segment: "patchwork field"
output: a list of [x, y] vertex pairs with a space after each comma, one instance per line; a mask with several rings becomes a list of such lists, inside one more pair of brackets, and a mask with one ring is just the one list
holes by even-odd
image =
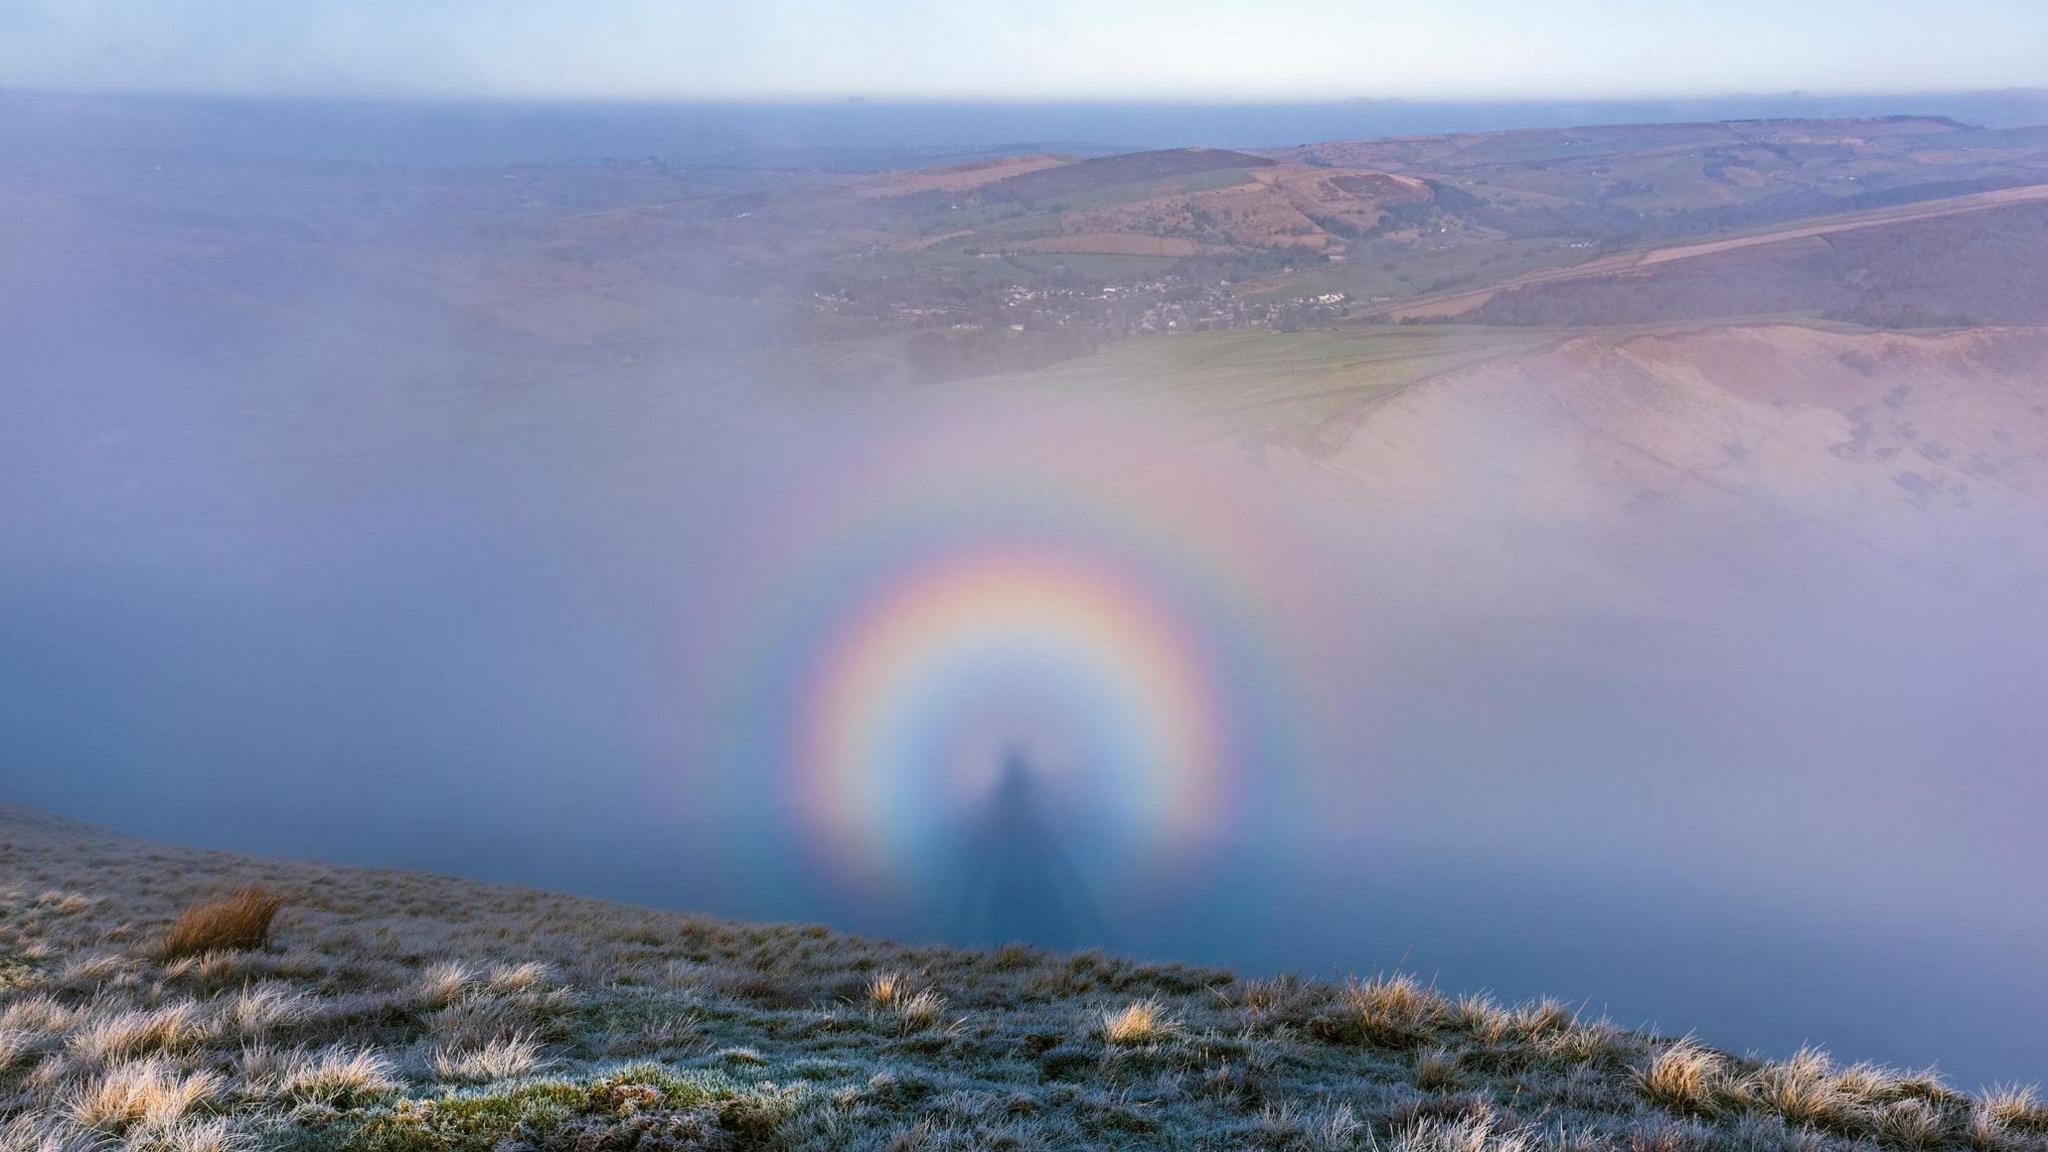
[[[66, 365], [81, 346], [110, 359], [122, 350], [65, 330], [87, 307], [131, 327], [180, 372], [231, 378], [299, 350], [327, 393], [425, 394], [448, 385], [441, 351], [453, 345], [480, 373], [462, 389], [661, 364], [687, 366], [741, 347], [826, 348], [824, 359], [879, 350], [877, 374], [931, 380], [1027, 369], [1087, 352], [1123, 336], [1228, 329], [1310, 330], [1361, 320], [1453, 318], [1516, 324], [1694, 322], [1738, 315], [1828, 315], [1878, 327], [2037, 322], [2039, 260], [2029, 231], [2048, 172], [2048, 132], [1901, 118], [1615, 127], [1320, 144], [1265, 153], [1190, 148], [1079, 158], [1038, 152], [881, 173], [813, 169], [675, 168], [656, 161], [438, 169], [237, 157], [27, 153], [0, 173], [0, 246], [19, 275], [0, 287], [0, 339]], [[1997, 273], [1974, 293], [1959, 261], [1962, 254]], [[205, 357], [206, 335], [257, 354]]]

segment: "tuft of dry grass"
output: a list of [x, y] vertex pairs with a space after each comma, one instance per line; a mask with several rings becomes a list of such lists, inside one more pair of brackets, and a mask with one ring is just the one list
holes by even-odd
[[1570, 1027], [1536, 1036], [1533, 1042], [1537, 1049], [1569, 1064], [1605, 1064], [1620, 1068], [1629, 1065], [1643, 1051], [1640, 1038], [1606, 1020], [1597, 1020], [1589, 1023], [1575, 1023]]
[[418, 994], [420, 1003], [429, 1010], [446, 1008], [461, 999], [479, 980], [478, 972], [460, 961], [450, 960], [436, 963], [428, 967], [420, 976]]
[[927, 989], [896, 1000], [890, 1010], [903, 1031], [920, 1031], [940, 1026], [949, 1002], [935, 990]]
[[65, 1047], [80, 1062], [96, 1064], [131, 1056], [176, 1052], [197, 1046], [213, 1035], [214, 1029], [211, 1022], [195, 1003], [177, 1002], [156, 1009], [122, 1011], [93, 1017], [81, 1028], [71, 1033]]
[[542, 1065], [540, 1044], [530, 1036], [516, 1035], [494, 1039], [474, 1048], [436, 1050], [432, 1058], [432, 1066], [440, 1079], [460, 1083], [485, 1083], [522, 1077], [536, 1072]]
[[34, 1050], [41, 1038], [35, 1034], [21, 1029], [0, 1028], [0, 1080], [4, 1080], [16, 1064]]
[[78, 1127], [62, 1117], [45, 1116], [34, 1112], [24, 1112], [0, 1127], [0, 1152], [103, 1152], [106, 1143], [98, 1134]]
[[2039, 1103], [2035, 1089], [2028, 1087], [2001, 1085], [1993, 1088], [1971, 1103], [1963, 1123], [1963, 1136], [1973, 1148], [1986, 1152], [2037, 1152], [2048, 1147], [2048, 1108]]
[[61, 1034], [71, 1027], [77, 1016], [74, 1010], [46, 994], [38, 994], [15, 1000], [0, 1011], [0, 1029], [50, 1036]]
[[[397, 1090], [400, 1086], [390, 1060], [370, 1049], [336, 1046], [311, 1055], [296, 1051], [283, 1058], [275, 1074], [277, 1096], [289, 1101], [341, 1107], [381, 1097]], [[252, 1060], [245, 1053], [245, 1068], [263, 1061]]]
[[300, 1023], [311, 1015], [311, 1006], [287, 985], [276, 983], [267, 983], [246, 988], [237, 996], [228, 1011], [228, 1016], [238, 1034], [253, 1040], [262, 1040], [272, 1029], [287, 1027]]
[[125, 957], [113, 954], [100, 954], [74, 958], [66, 963], [57, 975], [54, 983], [57, 990], [82, 996], [93, 995], [105, 987], [119, 982], [133, 975]]
[[1681, 1113], [1711, 1116], [1719, 1111], [1728, 1082], [1727, 1062], [1722, 1056], [1686, 1038], [1661, 1050], [1637, 1074], [1637, 1082], [1643, 1093], [1660, 1106]]
[[1536, 1038], [1555, 1035], [1575, 1028], [1578, 1024], [1577, 1016], [1567, 1004], [1552, 998], [1546, 998], [1523, 1006], [1514, 1013], [1514, 1027], [1527, 1037]]
[[1456, 1120], [1422, 1119], [1398, 1134], [1392, 1146], [1392, 1152], [1528, 1152], [1534, 1142], [1526, 1132], [1497, 1130], [1490, 1119], [1482, 1117], [1466, 1117]]
[[913, 990], [908, 978], [899, 973], [885, 971], [874, 974], [866, 984], [863, 1000], [869, 1012], [890, 1018], [897, 1030], [906, 1033], [926, 1030], [941, 1024], [949, 1002], [933, 989]]
[[1106, 1012], [1102, 1017], [1101, 1036], [1107, 1044], [1119, 1047], [1131, 1047], [1157, 1042], [1166, 1038], [1174, 1031], [1176, 1024], [1159, 1001], [1152, 998], [1133, 1002], [1121, 1009]]
[[1260, 1118], [1257, 1128], [1260, 1144], [1309, 1152], [1337, 1152], [1370, 1147], [1370, 1128], [1349, 1104], [1340, 1104], [1332, 1108], [1298, 1109], [1289, 1103], [1267, 1108]]
[[557, 979], [553, 969], [543, 962], [529, 961], [516, 964], [503, 964], [495, 966], [484, 976], [484, 983], [492, 992], [502, 995], [514, 995], [545, 992], [553, 986]]
[[1415, 1085], [1426, 1092], [1439, 1092], [1455, 1089], [1459, 1081], [1459, 1062], [1455, 1054], [1442, 1047], [1436, 1047], [1421, 1052], [1417, 1057], [1415, 1071]]
[[907, 979], [898, 972], [876, 972], [869, 980], [865, 988], [865, 999], [871, 1009], [887, 1011], [911, 993]]
[[1878, 1115], [1877, 1130], [1880, 1136], [1890, 1143], [1911, 1148], [1927, 1148], [1940, 1143], [1946, 1135], [1947, 1121], [1941, 1112], [1926, 1100], [1909, 1098], [1895, 1101], [1885, 1106]]
[[1998, 1085], [1982, 1095], [1979, 1106], [1987, 1115], [2003, 1126], [2020, 1130], [2048, 1134], [2048, 1102], [2041, 1101], [2036, 1088], [2016, 1085]]
[[184, 909], [165, 933], [158, 950], [161, 959], [172, 960], [215, 952], [257, 951], [267, 945], [274, 920], [284, 903], [284, 896], [258, 884], [245, 887], [222, 899], [195, 903]]
[[1351, 980], [1343, 989], [1337, 1012], [1320, 1016], [1310, 1022], [1311, 1035], [1335, 1043], [1367, 1043], [1387, 1048], [1412, 1048], [1428, 1043], [1451, 1010], [1442, 996], [1410, 974], [1380, 975], [1366, 981]]
[[154, 1057], [115, 1065], [72, 1096], [68, 1103], [70, 1118], [82, 1128], [117, 1136], [144, 1124], [160, 1127], [175, 1123], [193, 1109], [217, 1098], [223, 1085], [219, 1077], [208, 1071], [181, 1073], [164, 1058]]
[[1499, 1044], [1506, 1040], [1513, 1020], [1512, 1014], [1483, 994], [1468, 994], [1451, 1005], [1446, 1014], [1446, 1022], [1471, 1034], [1474, 1039], [1485, 1045]]
[[1826, 1052], [1805, 1046], [1787, 1060], [1763, 1066], [1743, 1086], [1744, 1093], [1791, 1123], [1841, 1130], [1863, 1127], [1868, 1103], [1844, 1089]]

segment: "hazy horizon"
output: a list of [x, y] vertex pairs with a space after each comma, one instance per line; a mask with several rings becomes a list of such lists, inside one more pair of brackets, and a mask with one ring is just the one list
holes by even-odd
[[1744, 120], [1943, 116], [1978, 128], [2005, 129], [2048, 123], [2048, 89], [1842, 96], [1790, 93], [1774, 96], [1635, 100], [1250, 102], [1246, 103], [812, 100], [777, 102], [648, 102], [521, 99], [394, 99], [75, 94], [0, 89], [0, 143], [23, 158], [108, 150], [455, 166], [653, 159], [681, 165], [788, 166], [857, 170], [937, 164], [993, 153], [1048, 150], [1082, 154], [1171, 147], [1274, 148], [1314, 141], [1591, 126]]
[[1799, 91], [1991, 89], [2035, 84], [2048, 49], [2048, 26], [2024, 0], [1882, 0], [1857, 4], [1739, 0], [1708, 6], [1580, 0], [1534, 6], [1503, 0], [1397, 1], [1365, 7], [1324, 0], [1265, 5], [1253, 20], [1225, 1], [952, 5], [925, 0], [844, 3], [606, 0], [569, 10], [538, 4], [319, 3], [255, 7], [226, 0], [86, 4], [16, 0], [0, 8], [0, 86], [78, 91], [138, 91], [256, 95], [694, 99], [829, 98], [1326, 100], [1365, 96], [1422, 99], [1583, 99]]

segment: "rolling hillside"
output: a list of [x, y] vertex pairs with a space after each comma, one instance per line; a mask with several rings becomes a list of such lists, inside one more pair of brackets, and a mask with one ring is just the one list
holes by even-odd
[[[731, 923], [432, 876], [251, 859], [134, 841], [16, 809], [0, 809], [0, 1145], [10, 1149], [82, 1149], [106, 1141], [182, 1152], [251, 1147], [392, 1152], [511, 1149], [787, 1149], [1144, 1148], [1523, 1152], [1530, 1149], [1937, 1149], [2036, 1152], [2048, 1147], [2048, 1108], [2021, 1090], [1966, 1096], [1932, 1073], [1835, 1066], [1816, 1048], [1770, 1063], [1581, 1017], [1554, 1000], [1510, 1007], [1388, 974], [1336, 984], [1015, 948], [984, 952], [904, 947], [806, 927]], [[276, 924], [230, 948], [164, 934], [181, 908], [254, 882], [283, 897]]]

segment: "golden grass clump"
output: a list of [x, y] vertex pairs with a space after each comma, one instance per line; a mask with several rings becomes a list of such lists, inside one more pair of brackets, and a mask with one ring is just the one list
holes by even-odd
[[259, 884], [243, 888], [222, 899], [196, 903], [186, 908], [167, 930], [159, 949], [160, 958], [170, 960], [216, 952], [250, 951], [263, 948], [268, 942], [274, 919], [284, 903], [284, 896]]
[[178, 1002], [154, 1009], [119, 1011], [91, 1018], [67, 1039], [66, 1048], [77, 1059], [90, 1063], [100, 1063], [125, 1057], [181, 1051], [198, 1046], [214, 1034], [213, 1024], [195, 1003]]
[[1157, 1000], [1146, 999], [1133, 1002], [1122, 1009], [1106, 1012], [1103, 1017], [1101, 1031], [1103, 1040], [1112, 1046], [1127, 1047], [1157, 1042], [1169, 1036], [1176, 1025]]
[[869, 1011], [890, 1017], [899, 1030], [907, 1033], [933, 1028], [941, 1023], [948, 1004], [945, 998], [934, 990], [928, 989], [914, 991], [907, 977], [899, 973], [885, 971], [874, 974], [865, 986], [864, 1001]]
[[1765, 1065], [1744, 1086], [1757, 1102], [1792, 1123], [1837, 1129], [1855, 1128], [1863, 1118], [1864, 1102], [1844, 1089], [1826, 1052], [1806, 1046], [1785, 1061]]
[[217, 1098], [223, 1085], [218, 1075], [205, 1071], [182, 1074], [160, 1056], [116, 1065], [72, 1096], [68, 1108], [71, 1119], [83, 1128], [118, 1136], [144, 1124], [160, 1127], [175, 1123], [192, 1110]]
[[1659, 1052], [1638, 1073], [1638, 1082], [1643, 1093], [1660, 1106], [1679, 1112], [1700, 1115], [1713, 1115], [1719, 1110], [1728, 1080], [1727, 1064], [1722, 1056], [1687, 1039], [1673, 1044]]
[[18, 1031], [43, 1036], [57, 1035], [68, 1030], [76, 1019], [77, 1011], [46, 994], [39, 994], [12, 1001], [0, 1010], [0, 1030]]
[[229, 1018], [242, 1036], [261, 1040], [271, 1029], [291, 1026], [308, 1018], [312, 1011], [306, 999], [284, 984], [266, 983], [247, 987], [237, 995], [228, 1011]]
[[1428, 1042], [1451, 1008], [1441, 995], [1411, 975], [1400, 973], [1375, 977], [1367, 981], [1352, 981], [1343, 988], [1339, 1013], [1318, 1017], [1310, 1023], [1310, 1034], [1329, 1042], [1352, 1043], [1363, 1042], [1389, 1048], [1413, 1048]]
[[555, 973], [549, 965], [535, 960], [521, 963], [496, 965], [486, 974], [485, 983], [492, 991], [502, 995], [513, 995], [546, 991], [556, 982]]
[[1506, 1039], [1513, 1019], [1512, 1013], [1485, 995], [1476, 993], [1463, 996], [1450, 1006], [1446, 1014], [1447, 1022], [1470, 1033], [1477, 1041], [1488, 1045], [1499, 1044]]
[[926, 989], [896, 1000], [890, 1009], [904, 1031], [918, 1031], [934, 1027], [940, 1024], [948, 1005], [946, 999], [934, 990]]
[[391, 1061], [371, 1049], [335, 1046], [311, 1055], [296, 1051], [285, 1057], [277, 1078], [277, 1094], [284, 1099], [301, 1103], [317, 1103], [337, 1107], [358, 1103], [388, 1094], [399, 1087]]
[[870, 1007], [879, 1010], [887, 1010], [909, 995], [908, 980], [900, 974], [892, 972], [878, 972], [869, 979], [865, 991], [866, 1001]]
[[1513, 1028], [1526, 1038], [1539, 1040], [1567, 1033], [1579, 1026], [1576, 1013], [1562, 1001], [1547, 998], [1520, 1006], [1513, 1014]]
[[462, 998], [480, 979], [476, 971], [460, 961], [452, 960], [434, 963], [421, 974], [418, 993], [421, 1004], [430, 1009], [446, 1008]]
[[74, 1126], [64, 1118], [46, 1116], [33, 1112], [25, 1112], [4, 1124], [0, 1124], [0, 1152], [102, 1152], [106, 1143], [98, 1134]]
[[2000, 1085], [1983, 1094], [1979, 1106], [1988, 1116], [2004, 1126], [2021, 1130], [2048, 1133], [2048, 1102], [2041, 1101], [2035, 1088], [2015, 1085]]
[[1942, 1113], [1926, 1100], [1908, 1098], [1885, 1105], [1878, 1115], [1877, 1129], [1881, 1137], [1891, 1143], [1913, 1148], [1926, 1148], [1941, 1142], [1946, 1133], [1947, 1123]]
[[1444, 1005], [1440, 996], [1411, 975], [1405, 973], [1375, 978], [1362, 984], [1354, 984], [1347, 989], [1347, 999], [1360, 1011], [1417, 1027], [1433, 1022], [1441, 1015]]
[[2040, 1140], [2040, 1135], [2048, 1135], [2048, 1108], [2038, 1101], [2035, 1088], [2002, 1085], [1990, 1089], [1972, 1102], [1964, 1126], [1964, 1134], [1973, 1147], [1994, 1152], [2026, 1147], [2030, 1142], [2037, 1148], [2048, 1146], [2048, 1141]]

